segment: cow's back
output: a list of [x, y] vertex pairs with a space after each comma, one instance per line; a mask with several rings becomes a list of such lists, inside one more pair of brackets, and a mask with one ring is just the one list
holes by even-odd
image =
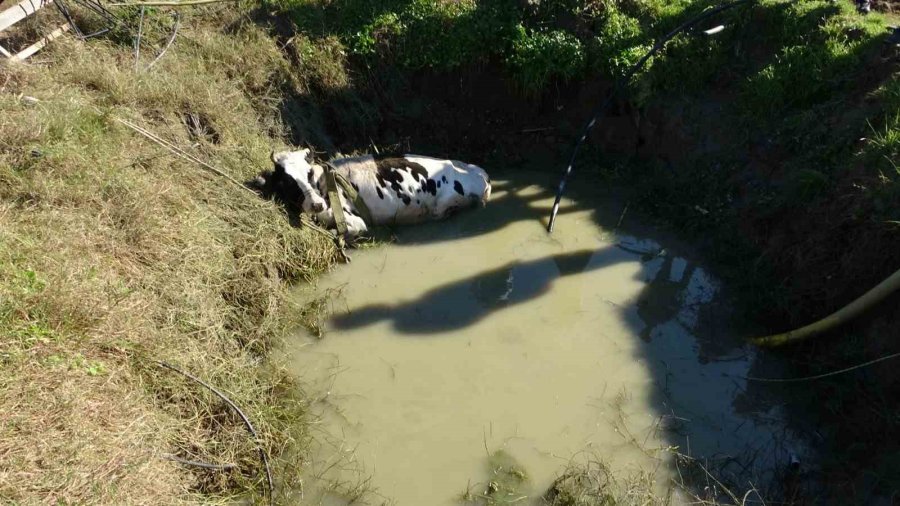
[[377, 159], [370, 155], [336, 159], [331, 162], [337, 170], [351, 182], [367, 205], [376, 224], [415, 223], [431, 219], [441, 219], [456, 210], [486, 201], [490, 194], [490, 186], [487, 174], [478, 167], [460, 162], [410, 154], [400, 157], [388, 157]]

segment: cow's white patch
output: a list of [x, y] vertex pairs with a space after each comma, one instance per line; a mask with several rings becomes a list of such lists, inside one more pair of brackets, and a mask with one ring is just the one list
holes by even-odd
[[[491, 187], [487, 173], [480, 167], [462, 162], [415, 155], [377, 160], [371, 156], [341, 158], [331, 162], [335, 169], [353, 185], [368, 208], [374, 225], [407, 224], [448, 217], [458, 210], [485, 204], [490, 197]], [[283, 152], [273, 155], [273, 161], [284, 169], [284, 173], [295, 180], [303, 195], [303, 212], [316, 216], [320, 223], [330, 227], [334, 226], [333, 213], [328, 199], [323, 167], [308, 160], [309, 151], [305, 149], [294, 152]], [[368, 229], [359, 211], [343, 190], [338, 190], [348, 227], [348, 235], [359, 235]]]

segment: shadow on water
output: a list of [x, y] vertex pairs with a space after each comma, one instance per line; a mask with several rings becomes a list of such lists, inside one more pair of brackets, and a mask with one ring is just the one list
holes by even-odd
[[[642, 227], [639, 220], [622, 214], [620, 205], [600, 201], [588, 191], [562, 208], [574, 220], [588, 219], [602, 230], [618, 230], [607, 237], [592, 236], [586, 227], [582, 247], [575, 249], [558, 244], [562, 252], [531, 258], [514, 257], [503, 265], [442, 283], [409, 300], [391, 303], [371, 303], [334, 314], [330, 322], [333, 332], [348, 332], [387, 322], [398, 335], [450, 340], [470, 338], [463, 332], [489, 317], [548, 297], [566, 297], [566, 305], [584, 304], [579, 294], [563, 294], [557, 284], [582, 277], [592, 284], [599, 281], [594, 275], [627, 262], [639, 266], [631, 279], [641, 284], [638, 294], [622, 300], [603, 300], [636, 339], [633, 360], [644, 365], [652, 379], [646, 401], [651, 418], [658, 420], [651, 431], [661, 431], [666, 445], [697, 459], [705, 469], [742, 492], [752, 483], [768, 489], [767, 498], [786, 498], [792, 494], [781, 487], [791, 461], [811, 462], [814, 456], [805, 443], [810, 436], [787, 426], [782, 388], [748, 381], [746, 375], [781, 377], [785, 372], [777, 357], [757, 353], [741, 340], [755, 330], [736, 318], [727, 289], [701, 267], [678, 241], [659, 231]], [[461, 215], [441, 224], [425, 225], [401, 234], [398, 247], [437, 243], [454, 252], [453, 242], [489, 234], [518, 221], [535, 221], [534, 232], [522, 243], [555, 241], [545, 235], [538, 220], [546, 215], [553, 197], [548, 184], [541, 186], [500, 183], [501, 195], [485, 210]], [[547, 340], [558, 340], [567, 347], [568, 318], [594, 318], [575, 307], [563, 314], [543, 314], [542, 318], [560, 321], [544, 333]], [[430, 279], [430, 269], [443, 269], [439, 260], [422, 268], [411, 266], [403, 275]], [[533, 316], [525, 310], [518, 318], [525, 333]], [[709, 478], [704, 473], [696, 478], [700, 495]], [[545, 181], [550, 178], [520, 175], [520, 181]], [[571, 226], [562, 215], [559, 229]], [[595, 339], [607, 338], [598, 326]], [[603, 381], [601, 377], [584, 377], [583, 381]], [[485, 265], [496, 265], [496, 259], [485, 259]], [[386, 283], [402, 283], [403, 279], [389, 279]], [[578, 290], [570, 282], [564, 290]]]
[[371, 305], [335, 316], [333, 320], [335, 330], [343, 330], [367, 325], [384, 320], [391, 320], [395, 330], [404, 334], [418, 335], [456, 330], [471, 325], [493, 313], [550, 293], [555, 281], [560, 278], [610, 266], [624, 259], [612, 247], [601, 251], [588, 250], [562, 254], [527, 262], [513, 262], [501, 267], [433, 289], [418, 299], [404, 303]]

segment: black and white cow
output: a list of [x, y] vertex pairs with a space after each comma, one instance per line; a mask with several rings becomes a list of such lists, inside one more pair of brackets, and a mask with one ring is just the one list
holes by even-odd
[[[371, 214], [373, 225], [407, 224], [443, 219], [464, 208], [486, 205], [491, 193], [490, 177], [480, 167], [462, 162], [415, 155], [379, 158], [368, 155], [336, 159], [331, 162], [337, 172], [346, 178], [356, 190]], [[274, 170], [259, 177], [256, 184], [266, 194], [276, 193], [298, 206], [303, 213], [315, 216], [320, 223], [328, 227], [334, 227], [335, 223], [327, 193], [324, 167], [311, 161], [309, 149], [273, 153]], [[340, 197], [350, 237], [367, 231], [367, 225], [351, 199], [339, 188]]]

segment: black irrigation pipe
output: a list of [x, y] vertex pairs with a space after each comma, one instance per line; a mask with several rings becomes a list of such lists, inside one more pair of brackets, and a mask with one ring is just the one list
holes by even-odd
[[757, 0], [734, 0], [706, 11], [680, 25], [659, 40], [654, 46], [617, 81], [607, 98], [597, 110], [585, 126], [581, 135], [576, 142], [567, 167], [560, 181], [547, 228], [547, 233], [552, 233], [562, 196], [566, 189], [568, 179], [573, 171], [574, 163], [581, 146], [596, 123], [608, 108], [616, 94], [653, 55], [663, 48], [666, 43], [683, 31], [691, 28], [702, 21], [717, 14], [740, 5], [754, 2]]
[[111, 28], [121, 25], [122, 21], [97, 0], [72, 0], [72, 2], [93, 12], [106, 21], [107, 26], [95, 32], [88, 34], [84, 34], [77, 25], [74, 20], [66, 0], [56, 0], [57, 8], [69, 23], [74, 31], [77, 37], [83, 40], [87, 39], [109, 32]]
[[64, 1], [56, 1], [55, 4], [58, 10], [63, 16], [68, 23], [72, 30], [79, 39], [85, 39], [84, 35], [75, 22], [68, 7]]
[[[274, 496], [275, 490], [267, 454], [262, 445], [262, 441], [249, 418], [232, 400], [219, 390], [195, 376], [176, 367], [164, 361], [154, 361], [158, 366], [168, 369], [184, 376], [205, 387], [216, 395], [236, 412], [242, 420], [249, 433], [253, 436], [255, 443], [257, 447], [260, 459], [264, 467], [267, 482], [268, 502], [270, 505], [274, 503]], [[193, 462], [191, 464], [198, 464]]]

